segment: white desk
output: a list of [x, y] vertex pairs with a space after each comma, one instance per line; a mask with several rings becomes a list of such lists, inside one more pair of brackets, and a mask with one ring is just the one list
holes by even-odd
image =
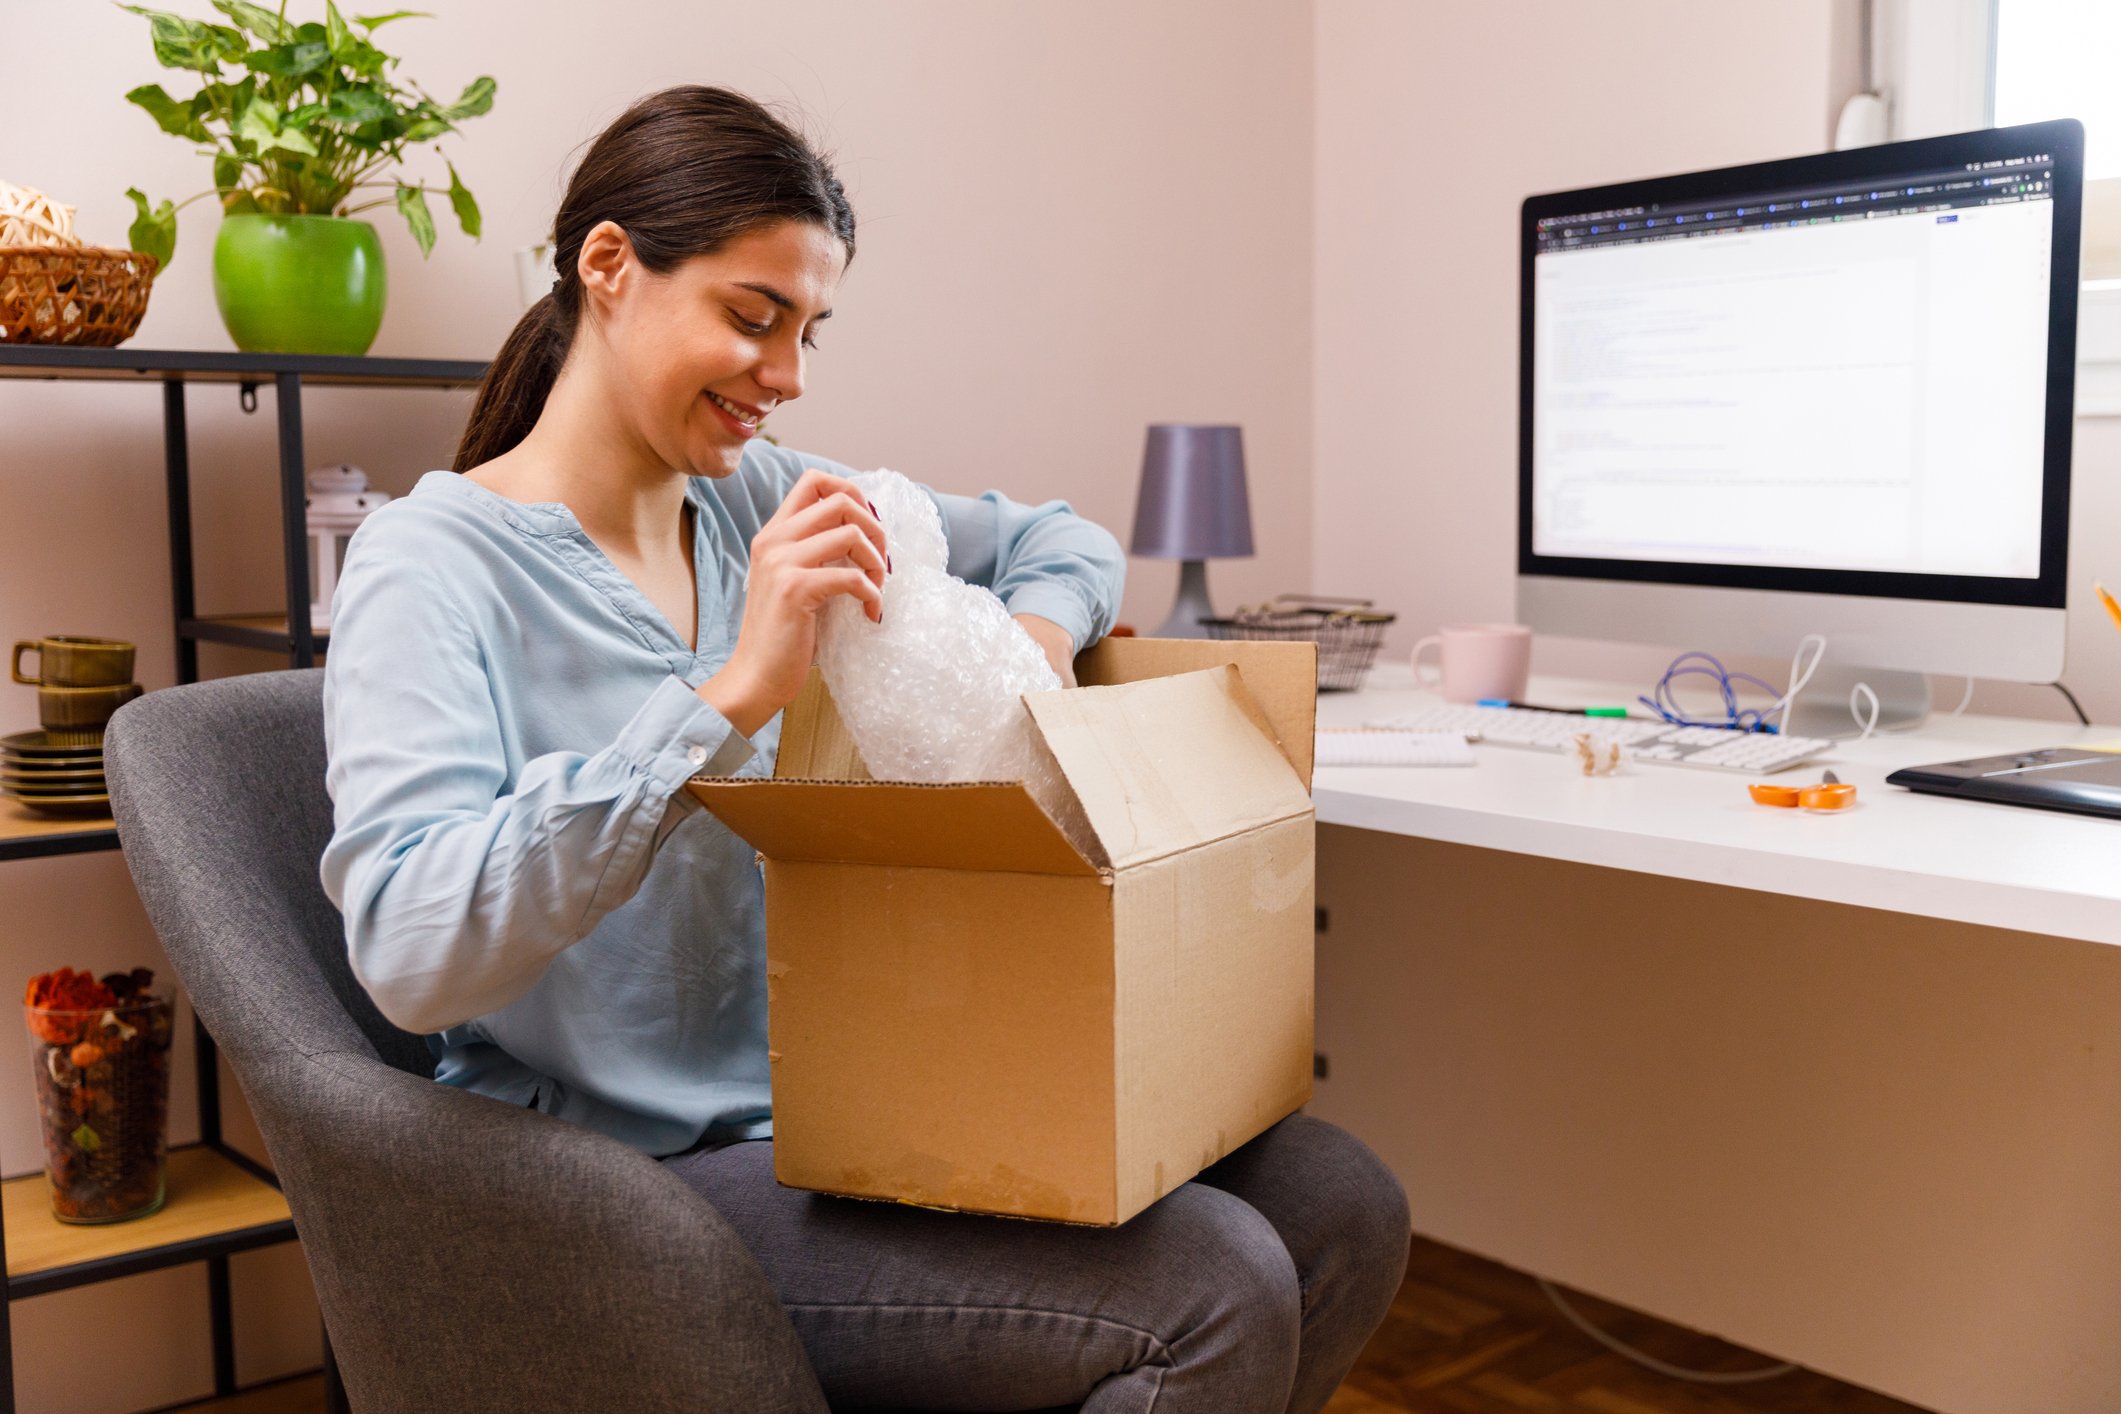
[[[1860, 789], [1858, 808], [1830, 816], [1753, 806], [1738, 774], [1643, 765], [1614, 778], [1584, 778], [1572, 756], [1481, 746], [1474, 768], [1320, 769], [1318, 1046], [1331, 1065], [1311, 1108], [1367, 1138], [1402, 1177], [1421, 1232], [1950, 1414], [2116, 1414], [2121, 1398], [2121, 947], [2121, 822], [1913, 795], [1882, 783], [1897, 766], [2121, 736], [2054, 723], [1965, 718], [1836, 750], [1824, 764]], [[1355, 725], [1418, 701], [1404, 667], [1382, 665], [1364, 693], [1320, 696], [1321, 725]], [[1612, 686], [1542, 680], [1529, 700], [1565, 704], [1632, 700]]]
[[[1314, 797], [1320, 822], [1800, 897], [2121, 945], [2121, 822], [1915, 794], [1884, 783], [1900, 767], [2045, 747], [2121, 742], [2121, 729], [2018, 719], [1962, 717], [1936, 720], [1917, 734], [1874, 736], [1773, 777], [1788, 782], [1815, 780], [1826, 766], [1859, 789], [1858, 805], [1839, 816], [1757, 806], [1746, 796], [1746, 782], [1770, 777], [1655, 765], [1629, 766], [1615, 777], [1583, 777], [1574, 756], [1483, 746], [1478, 768], [1324, 768], [1315, 774]], [[1410, 669], [1396, 663], [1378, 667], [1363, 692], [1320, 695], [1320, 726], [1357, 726], [1437, 699], [1415, 690]], [[1550, 678], [1533, 685], [1530, 700], [1553, 705], [1633, 704], [1635, 692], [1613, 686]]]

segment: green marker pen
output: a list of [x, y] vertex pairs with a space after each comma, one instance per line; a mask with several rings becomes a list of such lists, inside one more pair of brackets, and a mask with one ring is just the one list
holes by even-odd
[[1628, 708], [1616, 706], [1600, 706], [1580, 708], [1564, 708], [1525, 703], [1499, 698], [1479, 699], [1477, 706], [1492, 708], [1511, 708], [1567, 715], [1578, 715], [1602, 718], [1624, 718], [1628, 716]]

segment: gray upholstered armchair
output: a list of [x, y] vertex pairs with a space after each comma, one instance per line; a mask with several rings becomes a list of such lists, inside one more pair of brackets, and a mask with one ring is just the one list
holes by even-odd
[[385, 1021], [349, 972], [340, 917], [320, 886], [317, 864], [331, 831], [321, 713], [322, 669], [252, 675], [151, 693], [120, 710], [106, 734], [107, 768], [124, 856], [177, 975], [241, 1081], [289, 1200], [353, 1409], [825, 1411], [826, 1405], [795, 1335], [762, 1273], [716, 1213], [673, 1175], [640, 1153], [565, 1122], [433, 1083], [425, 1045]]

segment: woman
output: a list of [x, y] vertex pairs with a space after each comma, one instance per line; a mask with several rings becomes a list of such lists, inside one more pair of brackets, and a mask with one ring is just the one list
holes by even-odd
[[[321, 868], [345, 918], [354, 970], [389, 1020], [429, 1037], [441, 1081], [594, 1128], [663, 1159], [732, 1225], [779, 1291], [831, 1400], [848, 1406], [1026, 1409], [1082, 1402], [1095, 1414], [1318, 1411], [1382, 1316], [1407, 1256], [1404, 1196], [1366, 1148], [1327, 1124], [1292, 1117], [1114, 1231], [911, 1210], [782, 1190], [772, 1181], [761, 883], [750, 851], [679, 788], [693, 774], [770, 775], [780, 718], [811, 664], [819, 609], [848, 594], [878, 619], [890, 546], [843, 467], [763, 442], [761, 424], [805, 389], [805, 356], [854, 248], [854, 217], [831, 169], [800, 137], [747, 98], [689, 86], [645, 98], [595, 141], [573, 176], [554, 227], [560, 277], [511, 335], [483, 385], [453, 472], [432, 471], [356, 533], [337, 593], [324, 699], [336, 828]], [[1032, 508], [991, 492], [977, 499], [937, 494], [956, 575], [992, 588], [1069, 682], [1072, 655], [1111, 627], [1124, 563], [1114, 538], [1054, 501]]]

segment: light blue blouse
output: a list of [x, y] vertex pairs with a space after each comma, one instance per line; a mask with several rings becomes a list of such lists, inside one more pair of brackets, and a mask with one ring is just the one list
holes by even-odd
[[[691, 775], [770, 776], [781, 718], [747, 739], [695, 693], [729, 658], [740, 626], [750, 542], [807, 465], [847, 475], [846, 467], [754, 440], [732, 477], [689, 479], [699, 604], [697, 652], [588, 537], [565, 504], [512, 502], [455, 473], [436, 470], [367, 519], [353, 536], [335, 596], [323, 693], [335, 831], [320, 864], [325, 890], [344, 916], [353, 971], [389, 1020], [430, 1038], [440, 1081], [573, 1120], [655, 1155], [770, 1132], [762, 881], [751, 849], [679, 787]], [[1011, 611], [1050, 618], [1086, 646], [1111, 628], [1125, 563], [1115, 537], [1056, 501], [1029, 507], [992, 492], [973, 498], [930, 492], [943, 513], [953, 575], [992, 588]]]

